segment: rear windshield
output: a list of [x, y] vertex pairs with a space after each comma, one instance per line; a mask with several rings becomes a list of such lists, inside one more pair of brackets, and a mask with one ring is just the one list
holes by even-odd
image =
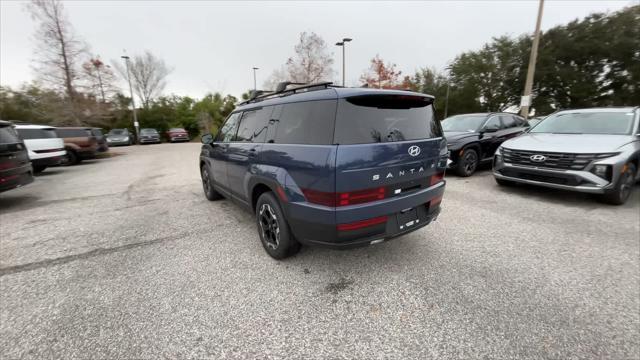
[[56, 131], [59, 137], [64, 138], [83, 137], [87, 137], [91, 136], [91, 131], [87, 129], [73, 129], [61, 128], [57, 128]]
[[157, 130], [148, 128], [145, 128], [140, 130], [140, 133], [145, 134], [158, 134]]
[[347, 98], [339, 100], [335, 129], [334, 142], [338, 144], [354, 144], [388, 142], [434, 138], [442, 136], [442, 130], [438, 121], [434, 119], [434, 113], [431, 99], [419, 96], [393, 95], [368, 95]]
[[21, 141], [17, 134], [15, 130], [12, 126], [4, 126], [0, 125], [0, 144], [7, 144], [20, 143]]
[[18, 133], [22, 138], [26, 140], [33, 139], [40, 139], [57, 138], [58, 136], [55, 130], [51, 128], [52, 129], [17, 129]]
[[111, 129], [108, 134], [111, 135], [125, 135], [127, 132], [127, 130], [123, 129]]

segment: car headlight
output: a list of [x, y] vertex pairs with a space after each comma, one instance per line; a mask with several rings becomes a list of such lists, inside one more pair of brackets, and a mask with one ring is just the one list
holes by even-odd
[[594, 166], [591, 170], [591, 172], [597, 176], [607, 180], [611, 181], [612, 175], [612, 166], [610, 165], [603, 165], [599, 164]]
[[502, 155], [502, 151], [503, 147], [501, 146], [500, 145], [497, 149], [495, 154], [498, 155]]
[[125, 141], [129, 141], [129, 137], [126, 137], [122, 140]]

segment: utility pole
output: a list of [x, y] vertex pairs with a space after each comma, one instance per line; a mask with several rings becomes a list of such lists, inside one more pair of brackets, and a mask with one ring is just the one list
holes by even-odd
[[254, 86], [254, 92], [258, 91], [257, 90], [256, 72], [259, 68], [257, 67], [253, 67]]
[[352, 41], [352, 39], [350, 38], [343, 38], [341, 42], [338, 42], [334, 45], [343, 47], [342, 48], [342, 85], [344, 88], [345, 84], [345, 51], [346, 43]]
[[521, 116], [528, 119], [529, 109], [532, 102], [531, 95], [537, 57], [539, 43], [541, 22], [543, 11], [544, 0], [539, 0], [539, 6], [534, 37], [532, 45], [527, 74], [524, 92], [524, 95], [521, 100]]
[[134, 126], [136, 134], [136, 143], [139, 143], [139, 124], [137, 118], [135, 102], [134, 95], [131, 82], [129, 68], [129, 57], [125, 55], [124, 55], [120, 57], [125, 60], [125, 61], [127, 76], [128, 81], [130, 90], [133, 113]]
[[445, 119], [447, 118], [448, 112], [448, 107], [450, 88], [450, 81], [448, 77], [447, 80], [447, 85], [445, 101], [444, 118]]

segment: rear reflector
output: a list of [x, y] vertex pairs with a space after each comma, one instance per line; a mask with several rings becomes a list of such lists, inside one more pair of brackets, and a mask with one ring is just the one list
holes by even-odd
[[387, 216], [383, 216], [364, 220], [351, 223], [339, 224], [337, 226], [337, 231], [348, 231], [355, 230], [376, 225], [386, 223], [388, 218]]
[[442, 181], [443, 181], [445, 173], [443, 172], [439, 173], [437, 173], [431, 176], [430, 182], [430, 186], [434, 185]]
[[443, 197], [440, 195], [441, 196], [434, 197], [429, 203], [430, 207], [432, 207], [441, 203]]

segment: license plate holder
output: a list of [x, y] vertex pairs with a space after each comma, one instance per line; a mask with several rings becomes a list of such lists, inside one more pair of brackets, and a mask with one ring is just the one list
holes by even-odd
[[412, 208], [401, 212], [397, 214], [397, 220], [399, 228], [401, 231], [414, 226], [419, 222], [418, 216], [416, 208]]

